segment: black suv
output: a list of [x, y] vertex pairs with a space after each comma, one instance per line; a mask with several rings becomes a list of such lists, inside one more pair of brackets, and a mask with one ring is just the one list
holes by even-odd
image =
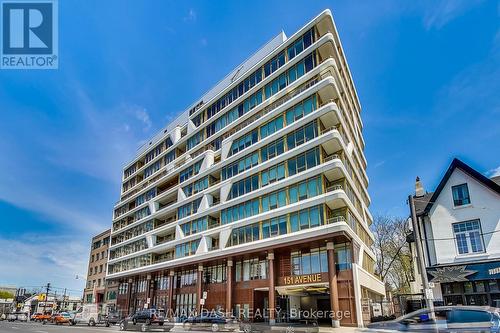
[[149, 326], [155, 324], [162, 326], [166, 323], [164, 310], [150, 309], [143, 309], [145, 310], [140, 310], [131, 316], [126, 318], [120, 322], [120, 327], [118, 328], [122, 331], [127, 330], [128, 326], [130, 322], [134, 325], [141, 323], [141, 331], [147, 331]]

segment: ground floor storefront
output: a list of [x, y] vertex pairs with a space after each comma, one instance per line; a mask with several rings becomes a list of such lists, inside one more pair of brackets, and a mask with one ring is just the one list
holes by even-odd
[[204, 311], [219, 311], [245, 320], [271, 322], [316, 322], [327, 325], [358, 326], [365, 320], [360, 300], [368, 295], [379, 298], [383, 298], [383, 284], [371, 274], [361, 268], [359, 260], [365, 257], [360, 251], [360, 246], [342, 234], [326, 239], [315, 239], [295, 244], [280, 245], [261, 251], [243, 253], [227, 258], [219, 258], [190, 265], [149, 272], [124, 278], [119, 281], [117, 297], [117, 308], [125, 315], [144, 308], [164, 309], [167, 315], [180, 319]]
[[453, 265], [428, 268], [429, 280], [434, 283], [434, 293], [435, 303], [446, 305], [458, 305], [487, 306], [500, 307], [500, 261], [492, 261], [465, 265]]

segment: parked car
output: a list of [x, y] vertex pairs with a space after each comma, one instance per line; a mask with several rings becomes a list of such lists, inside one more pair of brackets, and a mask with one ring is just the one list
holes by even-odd
[[435, 308], [433, 313], [428, 309], [423, 309], [410, 313], [395, 320], [368, 324], [368, 328], [378, 332], [382, 330], [386, 331], [431, 332], [483, 332], [500, 333], [500, 317], [498, 308], [469, 306], [444, 306]]
[[70, 324], [72, 318], [69, 313], [65, 312], [61, 313], [59, 313], [54, 315], [52, 318], [52, 322], [57, 325]]
[[43, 314], [41, 313], [35, 313], [33, 314], [32, 314], [30, 318], [32, 321], [36, 321], [36, 318], [41, 315]]
[[10, 321], [22, 321], [26, 322], [28, 318], [28, 317], [25, 313], [19, 312], [15, 312], [17, 313], [11, 313], [7, 315], [7, 320]]
[[51, 318], [51, 314], [49, 313], [41, 314], [43, 313], [39, 313], [34, 316], [34, 320], [40, 322], [45, 322], [50, 320]]
[[235, 318], [228, 318], [220, 314], [214, 313], [209, 313], [196, 316], [188, 317], [183, 323], [183, 328], [186, 330], [197, 329], [208, 329], [214, 332], [223, 331], [221, 330], [239, 331], [240, 327], [239, 321]]
[[164, 310], [152, 309], [143, 309], [145, 310], [140, 310], [131, 316], [128, 317], [119, 322], [119, 330], [123, 331], [128, 329], [130, 324], [134, 325], [141, 324], [141, 331], [147, 331], [149, 328], [149, 326], [156, 324], [156, 325], [163, 326], [164, 330], [170, 330], [174, 325], [165, 318], [165, 314]]
[[108, 324], [113, 325], [117, 324], [121, 321], [121, 317], [119, 313], [117, 312], [107, 312], [109, 313], [105, 316], [105, 320], [106, 320]]

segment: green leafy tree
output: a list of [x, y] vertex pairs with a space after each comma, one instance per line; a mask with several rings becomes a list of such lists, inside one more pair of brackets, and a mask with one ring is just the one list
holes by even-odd
[[0, 299], [7, 299], [14, 298], [14, 294], [10, 292], [6, 291], [0, 291]]

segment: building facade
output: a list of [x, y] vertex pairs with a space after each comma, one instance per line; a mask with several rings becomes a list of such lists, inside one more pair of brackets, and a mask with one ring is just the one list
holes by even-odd
[[374, 254], [370, 248], [374, 239], [369, 229], [372, 219], [368, 207], [370, 203], [359, 102], [331, 13], [327, 9], [289, 38], [280, 33], [239, 66], [139, 150], [138, 156], [124, 167], [121, 197], [114, 210], [107, 278], [119, 283], [117, 305], [124, 315], [146, 307], [163, 308], [176, 317], [205, 309], [214, 309], [252, 320], [283, 321], [305, 317], [313, 311], [321, 310], [332, 317], [318, 319], [337, 324], [356, 326], [367, 320], [369, 299], [382, 299], [385, 291], [383, 283], [374, 275]]
[[[454, 159], [435, 191], [431, 193], [425, 193], [421, 184], [417, 180], [417, 190], [414, 198], [420, 236], [423, 242], [427, 275], [433, 290], [435, 304], [454, 305], [488, 305], [500, 308], [500, 178], [489, 179], [458, 159]], [[413, 293], [422, 293], [422, 287], [419, 270], [415, 272], [416, 280], [412, 285]]]
[[112, 281], [106, 281], [106, 273], [111, 230], [109, 229], [92, 238], [89, 259], [88, 271], [86, 281], [86, 286], [84, 290], [84, 297], [83, 299], [85, 303], [98, 303], [101, 307], [101, 311], [106, 311], [116, 309], [116, 304], [117, 284]]

